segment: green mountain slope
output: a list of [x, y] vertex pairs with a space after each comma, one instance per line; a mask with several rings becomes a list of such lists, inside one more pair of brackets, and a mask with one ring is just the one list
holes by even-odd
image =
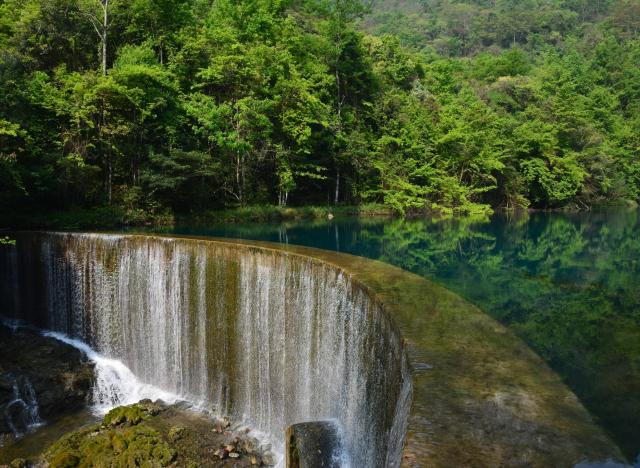
[[576, 208], [640, 198], [640, 0], [609, 0], [381, 1], [370, 8], [355, 0], [0, 0], [0, 211], [4, 213], [110, 207], [123, 211], [131, 222], [144, 222], [150, 216], [261, 204], [285, 205], [382, 203], [400, 212], [434, 210], [441, 212], [484, 214], [497, 207]]
[[608, 0], [425, 0], [375, 0], [365, 23], [367, 30], [374, 34], [394, 34], [400, 37], [405, 45], [417, 48], [430, 48], [443, 55], [456, 56], [470, 55], [485, 50], [499, 50], [517, 45], [533, 51], [547, 46], [559, 46], [570, 36], [582, 36], [593, 34], [599, 25], [606, 23], [634, 36], [640, 25], [640, 8], [637, 2]]

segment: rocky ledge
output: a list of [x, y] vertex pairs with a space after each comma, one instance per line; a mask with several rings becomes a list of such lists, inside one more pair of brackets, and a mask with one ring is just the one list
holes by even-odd
[[84, 407], [89, 399], [94, 377], [93, 366], [79, 350], [52, 338], [45, 337], [34, 331], [22, 328], [16, 330], [0, 325], [0, 414], [0, 447], [9, 439], [28, 431], [30, 427], [54, 417]]
[[[244, 467], [272, 465], [275, 460], [268, 447], [258, 445], [258, 441], [240, 428], [232, 431], [228, 421], [213, 421], [205, 415], [183, 409], [178, 405], [166, 406], [160, 403], [144, 400], [136, 404], [117, 408], [107, 414], [100, 423], [69, 433], [46, 450], [42, 457], [35, 465], [53, 468], [70, 468], [80, 466], [147, 466], [170, 467], [216, 467], [223, 466]], [[15, 460], [16, 465], [22, 461]]]

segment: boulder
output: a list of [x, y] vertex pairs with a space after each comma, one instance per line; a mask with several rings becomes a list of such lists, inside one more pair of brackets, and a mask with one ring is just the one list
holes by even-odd
[[292, 425], [286, 430], [286, 468], [315, 468], [319, 467], [338, 468], [342, 466], [343, 450], [338, 425], [332, 421], [315, 421]]

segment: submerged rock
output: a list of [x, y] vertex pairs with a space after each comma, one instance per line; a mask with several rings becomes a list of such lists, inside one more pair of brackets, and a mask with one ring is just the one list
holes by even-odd
[[93, 366], [80, 351], [55, 339], [43, 336], [36, 332], [25, 329], [14, 330], [0, 326], [0, 402], [0, 446], [3, 436], [16, 435], [27, 431], [34, 423], [79, 409], [85, 405], [89, 398], [94, 379]]

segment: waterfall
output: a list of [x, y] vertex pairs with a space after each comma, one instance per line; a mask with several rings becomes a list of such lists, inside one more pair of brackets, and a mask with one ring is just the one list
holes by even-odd
[[85, 343], [79, 340], [71, 338], [58, 332], [47, 331], [43, 334], [68, 344], [82, 351], [95, 365], [94, 371], [96, 380], [92, 389], [92, 403], [91, 408], [96, 415], [104, 415], [115, 407], [133, 404], [144, 399], [161, 400], [168, 404], [172, 404], [180, 400], [178, 396], [162, 390], [152, 385], [142, 382], [133, 374], [129, 368], [120, 361], [107, 358], [99, 354]]
[[5, 405], [4, 411], [4, 415], [6, 422], [14, 436], [19, 437], [25, 432], [30, 432], [44, 424], [39, 415], [39, 407], [34, 388], [28, 378], [11, 376], [13, 380], [13, 399]]
[[[0, 297], [0, 305], [14, 317], [84, 342], [104, 360], [96, 362], [105, 385], [120, 388], [110, 395], [148, 396], [151, 388], [167, 397], [179, 397], [238, 420], [269, 436], [276, 449], [282, 449], [286, 426], [300, 422], [331, 419], [337, 421], [345, 438], [344, 444], [353, 466], [399, 466], [410, 396], [410, 382], [399, 336], [382, 307], [365, 288], [340, 269], [311, 258], [278, 251], [229, 243], [147, 236], [48, 233], [18, 236], [18, 247], [0, 251], [0, 288], [16, 291]], [[131, 374], [112, 373], [118, 362]]]

